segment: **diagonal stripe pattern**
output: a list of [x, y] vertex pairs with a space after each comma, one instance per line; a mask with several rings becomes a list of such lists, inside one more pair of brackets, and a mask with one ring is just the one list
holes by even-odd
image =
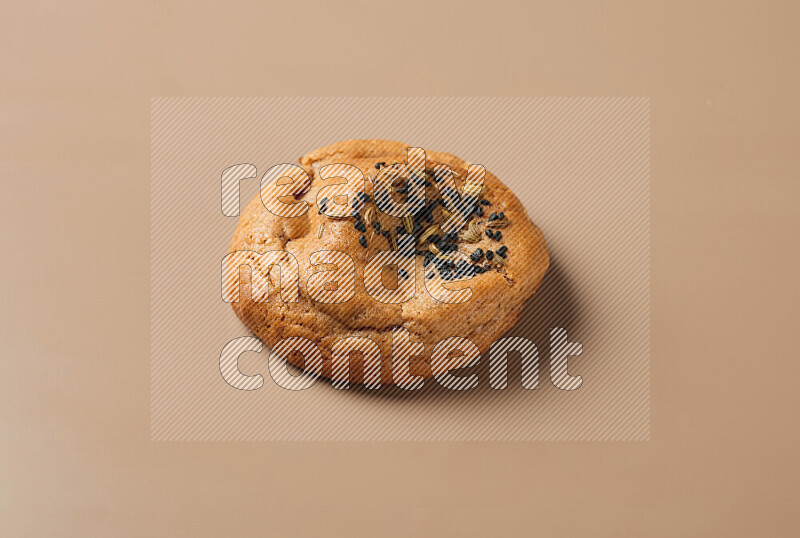
[[[452, 98], [155, 98], [151, 104], [151, 436], [158, 440], [643, 440], [649, 439], [650, 269], [650, 104], [648, 98]], [[289, 163], [310, 149], [347, 138], [394, 138], [425, 149], [448, 151], [486, 167], [511, 186], [545, 234], [551, 253], [551, 268], [517, 323], [497, 349], [498, 365], [507, 357], [507, 366], [490, 365], [486, 355], [471, 367], [419, 383], [410, 371], [403, 379], [406, 388], [365, 385], [336, 386], [313, 375], [317, 355], [311, 342], [299, 340], [273, 351], [258, 345], [220, 296], [220, 280], [224, 290], [238, 278], [239, 262], [258, 263], [254, 258], [235, 259], [236, 273], [221, 274], [221, 263], [235, 225], [240, 203], [259, 195], [262, 177], [274, 166]], [[305, 188], [298, 168], [276, 168], [264, 185], [267, 198]], [[374, 359], [375, 350], [366, 342], [343, 342], [337, 350], [341, 358], [361, 354]], [[469, 344], [452, 340], [441, 343], [438, 362], [469, 351]], [[280, 353], [301, 352], [311, 372], [303, 374], [287, 364]], [[274, 186], [277, 173], [291, 174], [292, 186]], [[415, 354], [414, 341], [399, 344], [400, 354]], [[268, 271], [273, 284], [286, 275]], [[231, 381], [251, 390], [235, 390]]]

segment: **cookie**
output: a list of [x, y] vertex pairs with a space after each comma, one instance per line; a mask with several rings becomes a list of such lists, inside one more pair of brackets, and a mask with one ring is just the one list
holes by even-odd
[[534, 294], [548, 268], [549, 258], [545, 240], [514, 193], [491, 173], [450, 154], [411, 148], [405, 143], [377, 140], [348, 140], [317, 149], [300, 158], [298, 166], [275, 166], [262, 180], [261, 192], [243, 210], [226, 258], [229, 271], [228, 284], [233, 310], [243, 323], [271, 349], [283, 341], [317, 349], [286, 353], [288, 361], [332, 379], [357, 383], [379, 379], [381, 384], [400, 383], [399, 379], [424, 379], [450, 369], [466, 366], [518, 321], [525, 302]]

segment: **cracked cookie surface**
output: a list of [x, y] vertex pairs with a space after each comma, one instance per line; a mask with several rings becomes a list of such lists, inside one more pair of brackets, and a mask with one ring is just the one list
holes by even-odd
[[[322, 352], [324, 377], [332, 378], [331, 351], [335, 342], [348, 337], [366, 337], [377, 343], [381, 351], [381, 384], [392, 383], [391, 348], [393, 330], [401, 328], [409, 331], [412, 341], [424, 343], [424, 354], [410, 358], [410, 374], [428, 377], [440, 372], [431, 370], [430, 355], [436, 343], [453, 336], [471, 339], [482, 353], [518, 320], [525, 302], [536, 291], [549, 265], [548, 251], [541, 231], [532, 223], [520, 201], [499, 179], [486, 170], [481, 191], [472, 204], [461, 205], [470, 208], [466, 225], [455, 233], [445, 233], [441, 227], [456, 207], [443, 200], [441, 176], [434, 172], [438, 165], [447, 165], [454, 173], [453, 181], [463, 200], [469, 163], [447, 153], [426, 151], [425, 178], [402, 173], [410, 145], [380, 140], [350, 140], [320, 148], [298, 159], [311, 183], [296, 186], [291, 203], [307, 202], [311, 207], [304, 214], [289, 218], [276, 216], [267, 209], [258, 195], [244, 209], [228, 251], [279, 252], [290, 254], [298, 261], [299, 301], [283, 302], [278, 286], [271, 285], [262, 291], [249, 292], [253, 278], [249, 271], [241, 271], [241, 297], [232, 304], [235, 314], [270, 348], [286, 337], [304, 337], [314, 342]], [[364, 267], [372, 256], [397, 248], [397, 240], [404, 235], [416, 238], [412, 277], [416, 289], [412, 299], [398, 304], [387, 304], [372, 297], [364, 286]], [[342, 251], [351, 257], [355, 266], [355, 285], [352, 298], [342, 303], [324, 303], [313, 299], [305, 285], [315, 269], [310, 260], [313, 253], [321, 251]], [[363, 171], [365, 182], [348, 186], [351, 191], [345, 202], [353, 207], [344, 217], [330, 218], [328, 204], [341, 206], [342, 197], [332, 202], [319, 195], [321, 189], [335, 182], [320, 177], [320, 170], [328, 164], [350, 164]], [[414, 181], [425, 191], [425, 208], [411, 219], [394, 217], [381, 210], [382, 193], [376, 185], [387, 185], [394, 200], [407, 200]], [[435, 279], [450, 289], [470, 288], [471, 296], [466, 302], [451, 304], [437, 300], [427, 289]], [[350, 358], [349, 379], [353, 382], [363, 382], [363, 366], [360, 354], [354, 353]], [[280, 277], [271, 265], [264, 267], [254, 263], [251, 269], [275, 284]], [[449, 369], [464, 366], [464, 357], [455, 356], [442, 368]], [[302, 368], [304, 358], [297, 352], [285, 358]], [[380, 175], [400, 172], [395, 179]]]

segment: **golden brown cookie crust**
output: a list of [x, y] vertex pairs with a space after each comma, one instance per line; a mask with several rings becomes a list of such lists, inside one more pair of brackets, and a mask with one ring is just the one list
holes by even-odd
[[[326, 164], [343, 163], [354, 165], [363, 171], [367, 179], [364, 190], [371, 197], [376, 163], [406, 162], [408, 144], [382, 140], [348, 140], [317, 149], [300, 158], [299, 162], [311, 178], [310, 188], [296, 199], [307, 201], [312, 207], [301, 217], [279, 218], [265, 208], [258, 195], [244, 208], [228, 252], [248, 250], [258, 252], [281, 250], [293, 254], [299, 263], [300, 279], [300, 300], [294, 303], [283, 302], [276, 287], [270, 286], [265, 300], [255, 302], [249, 294], [250, 276], [248, 271], [242, 271], [241, 299], [232, 305], [237, 317], [270, 348], [286, 337], [304, 337], [316, 343], [322, 353], [325, 377], [331, 377], [331, 348], [338, 339], [355, 336], [369, 338], [380, 347], [382, 354], [381, 383], [392, 383], [391, 356], [391, 337], [393, 329], [401, 327], [409, 331], [413, 340], [425, 344], [425, 355], [411, 359], [411, 374], [431, 377], [430, 354], [437, 343], [451, 336], [470, 338], [482, 352], [517, 322], [526, 301], [537, 289], [548, 267], [549, 257], [543, 234], [531, 221], [518, 198], [494, 175], [486, 171], [481, 197], [491, 202], [481, 220], [485, 224], [490, 212], [503, 212], [510, 225], [502, 228], [502, 242], [494, 241], [482, 233], [477, 243], [459, 244], [459, 250], [469, 255], [479, 247], [485, 252], [505, 244], [508, 253], [501, 268], [478, 274], [458, 287], [471, 287], [473, 297], [466, 303], [449, 304], [438, 301], [429, 294], [424, 283], [423, 256], [416, 256], [416, 295], [403, 304], [384, 304], [371, 297], [363, 285], [363, 272], [367, 259], [380, 250], [388, 250], [388, 240], [368, 232], [364, 235], [371, 238], [366, 249], [359, 243], [363, 234], [354, 229], [355, 218], [332, 219], [318, 212], [316, 205], [317, 193], [321, 187], [320, 168]], [[343, 304], [325, 304], [313, 301], [304, 286], [313, 268], [308, 259], [312, 252], [337, 249], [350, 254], [356, 265], [355, 296]], [[450, 154], [425, 150], [428, 169], [437, 164], [447, 164], [457, 175], [456, 184], [460, 190], [470, 164]], [[350, 382], [363, 381], [363, 364], [355, 353], [350, 359]], [[384, 229], [403, 225], [402, 220], [381, 214]], [[287, 360], [302, 367], [302, 356], [293, 353]], [[455, 356], [448, 367], [463, 366]], [[324, 223], [322, 237], [317, 236]]]

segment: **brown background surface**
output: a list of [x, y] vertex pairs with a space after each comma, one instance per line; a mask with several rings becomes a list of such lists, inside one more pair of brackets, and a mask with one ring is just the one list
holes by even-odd
[[[534, 535], [561, 536], [796, 536], [800, 531], [798, 472], [796, 312], [798, 161], [798, 11], [793, 2], [745, 3], [738, 2], [464, 3], [435, 7], [422, 3], [278, 4], [228, 2], [215, 8], [188, 2], [119, 5], [80, 2], [6, 4], [0, 26], [3, 73], [0, 146], [4, 193], [0, 198], [3, 296], [0, 410], [0, 533], [7, 536], [423, 535], [438, 536]], [[630, 443], [165, 443], [149, 441], [148, 258], [149, 103], [153, 95], [639, 95], [652, 97], [652, 440]]]

